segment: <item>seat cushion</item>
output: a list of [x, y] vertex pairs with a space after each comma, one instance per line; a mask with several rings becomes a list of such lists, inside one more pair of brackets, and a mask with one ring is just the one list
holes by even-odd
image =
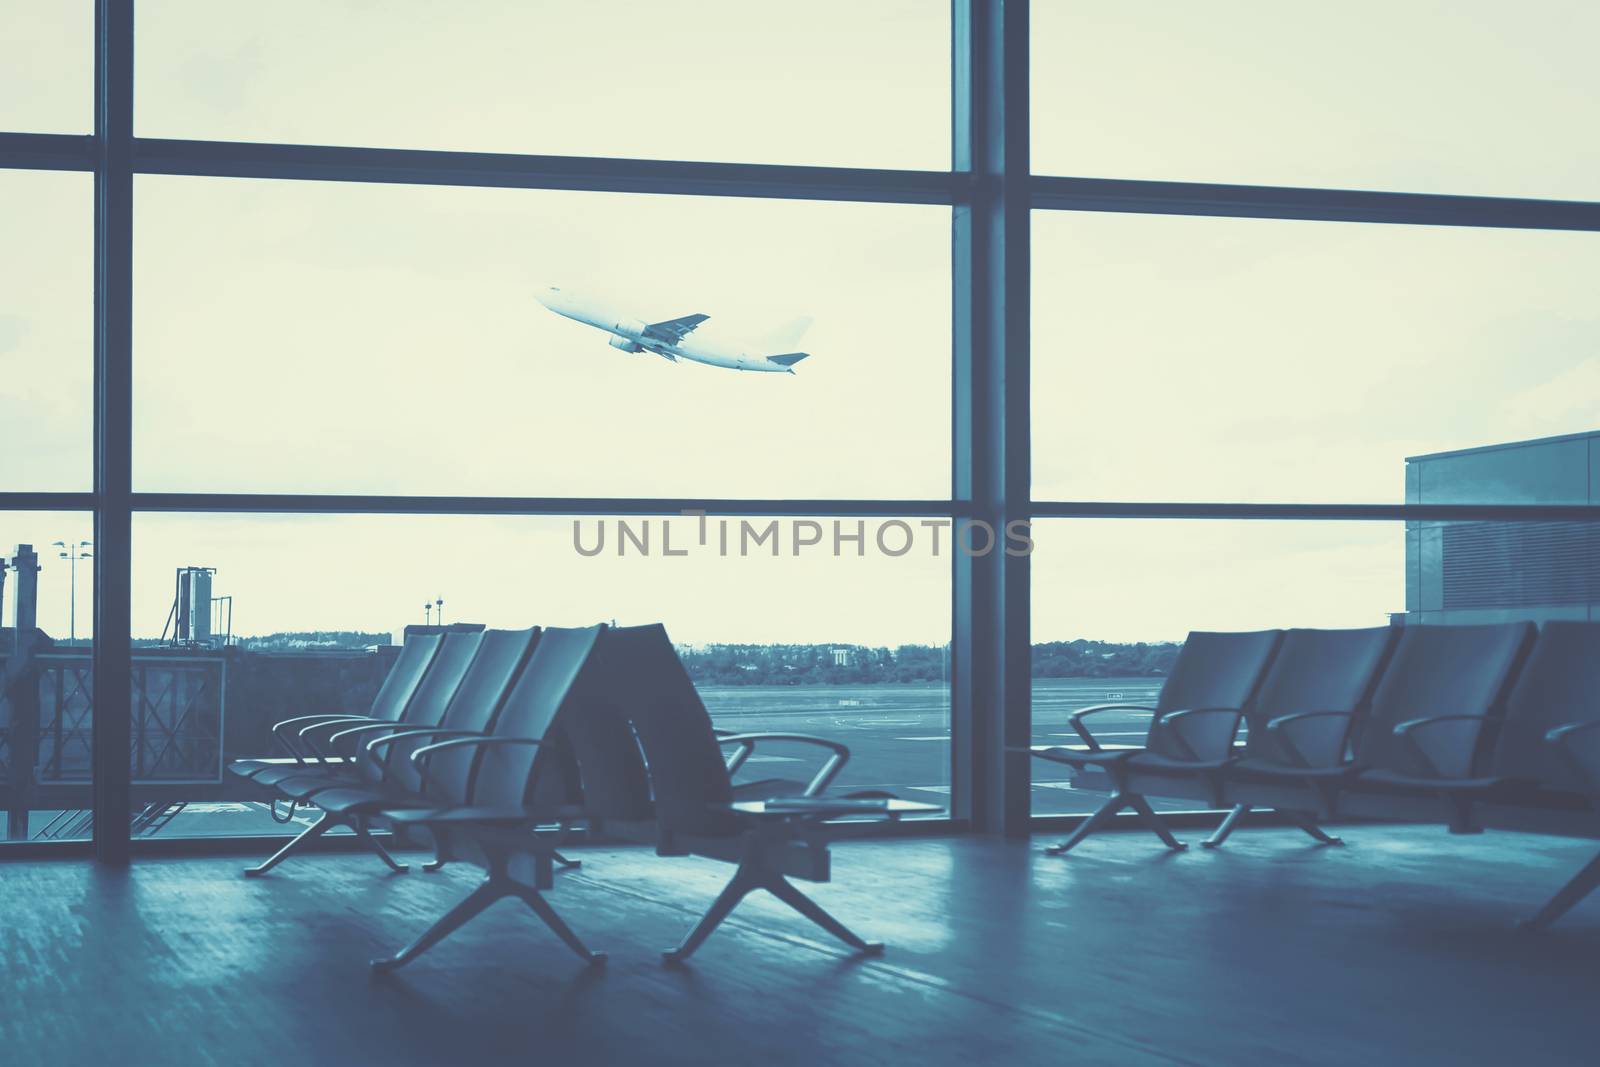
[[1358, 767], [1348, 764], [1335, 767], [1315, 768], [1302, 768], [1255, 756], [1248, 756], [1234, 762], [1227, 767], [1225, 772], [1228, 777], [1242, 780], [1303, 781], [1309, 779], [1338, 780], [1350, 777], [1359, 772]]
[[1096, 750], [1085, 748], [1063, 747], [1036, 748], [1032, 750], [1032, 754], [1039, 758], [1054, 762], [1080, 767], [1093, 766], [1106, 766], [1124, 761], [1147, 752], [1143, 747], [1130, 747]]
[[285, 762], [252, 761], [238, 760], [229, 765], [229, 770], [263, 786], [274, 786], [287, 779], [307, 775], [330, 777], [340, 775], [347, 764], [340, 760], [331, 760], [321, 766], [315, 762], [299, 763], [292, 760]]
[[1160, 775], [1191, 776], [1213, 773], [1230, 765], [1230, 761], [1225, 760], [1205, 761], [1185, 760], [1151, 751], [1134, 754], [1128, 761], [1128, 765], [1136, 770]]
[[1359, 788], [1370, 788], [1383, 791], [1436, 795], [1442, 793], [1475, 794], [1489, 794], [1505, 789], [1511, 784], [1509, 779], [1489, 776], [1468, 778], [1436, 778], [1412, 775], [1388, 769], [1374, 769], [1358, 774], [1353, 784]]
[[308, 801], [319, 792], [330, 789], [350, 787], [355, 784], [349, 777], [339, 776], [327, 776], [310, 773], [285, 778], [272, 784], [283, 796], [302, 801]]
[[322, 810], [338, 814], [357, 813], [364, 811], [373, 811], [427, 807], [431, 804], [419, 795], [397, 792], [387, 792], [379, 789], [355, 786], [344, 786], [320, 790], [311, 795], [313, 803]]
[[774, 797], [795, 796], [803, 794], [808, 783], [799, 781], [775, 778], [734, 784], [733, 789], [734, 799], [738, 801], [749, 801], [769, 799]]

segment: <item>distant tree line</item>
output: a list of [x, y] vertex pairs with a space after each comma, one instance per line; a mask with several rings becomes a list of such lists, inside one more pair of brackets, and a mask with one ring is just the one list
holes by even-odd
[[[854, 645], [790, 645], [714, 644], [680, 646], [678, 651], [692, 679], [700, 685], [835, 685], [937, 682], [948, 680], [948, 646], [902, 645], [891, 648]], [[1033, 649], [1033, 677], [1162, 677], [1170, 670], [1179, 646], [1175, 643], [1120, 643], [1080, 640], [1037, 644]]]
[[[894, 683], [936, 683], [949, 680], [949, 646], [909, 645], [875, 647], [839, 644], [710, 644], [678, 646], [678, 651], [693, 681], [703, 685], [852, 685]], [[1034, 678], [1162, 677], [1169, 673], [1180, 646], [1177, 642], [1121, 643], [1081, 640], [1034, 644], [1031, 672]], [[391, 634], [354, 631], [300, 631], [236, 638], [234, 645], [248, 651], [287, 651], [364, 648], [391, 643]], [[134, 640], [135, 647], [153, 647], [165, 643], [149, 638]]]
[[[299, 631], [233, 638], [233, 646], [249, 651], [352, 650], [364, 649], [376, 645], [389, 645], [393, 636], [387, 632], [372, 633], [357, 631]], [[156, 638], [134, 638], [131, 644], [138, 648], [153, 648], [168, 645], [167, 640]]]
[[389, 632], [371, 633], [356, 631], [302, 631], [298, 632], [280, 632], [267, 635], [235, 638], [234, 644], [244, 649], [254, 651], [295, 651], [305, 649], [357, 649], [390, 644], [393, 638]]

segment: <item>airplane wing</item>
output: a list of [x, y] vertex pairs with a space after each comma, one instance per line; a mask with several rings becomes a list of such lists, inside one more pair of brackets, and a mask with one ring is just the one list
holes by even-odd
[[665, 321], [648, 324], [645, 329], [645, 334], [670, 344], [677, 344], [710, 316], [697, 313]]

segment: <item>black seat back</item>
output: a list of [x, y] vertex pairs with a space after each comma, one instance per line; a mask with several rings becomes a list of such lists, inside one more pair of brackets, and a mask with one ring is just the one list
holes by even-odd
[[371, 717], [388, 721], [399, 720], [433, 661], [443, 642], [443, 635], [438, 633], [407, 634], [398, 656], [381, 685], [369, 712]]
[[[1271, 661], [1283, 631], [1275, 630], [1246, 632], [1190, 632], [1161, 691], [1156, 705], [1158, 713], [1204, 708], [1245, 709]], [[1183, 735], [1195, 749], [1225, 752], [1232, 736], [1232, 721], [1218, 715], [1196, 720], [1186, 726]], [[1155, 752], [1181, 757], [1185, 751], [1165, 737], [1158, 718], [1152, 721], [1146, 744]]]
[[[1401, 629], [1384, 626], [1359, 629], [1294, 629], [1286, 630], [1267, 673], [1246, 709], [1247, 732], [1246, 753], [1276, 759], [1280, 756], [1270, 741], [1266, 725], [1272, 719], [1293, 714], [1321, 711], [1349, 712], [1358, 718], [1364, 714]], [[1345, 723], [1334, 721], [1329, 730], [1336, 748], [1327, 763], [1343, 758], [1342, 741], [1349, 732]]]
[[[1355, 739], [1356, 761], [1363, 766], [1414, 774], [1419, 770], [1408, 746], [1393, 733], [1397, 725], [1408, 720], [1447, 715], [1493, 716], [1501, 714], [1512, 678], [1536, 633], [1530, 622], [1485, 625], [1420, 625], [1404, 627], [1374, 694], [1369, 715]], [[1479, 747], [1474, 733], [1453, 731], [1437, 742], [1430, 741], [1429, 751], [1440, 772], [1455, 778], [1474, 774]]]
[[[437, 725], [456, 730], [483, 732], [490, 728], [506, 694], [537, 640], [538, 628], [521, 630], [486, 630], [482, 632], [478, 648]], [[438, 738], [425, 736], [419, 739], [408, 739], [385, 746], [384, 775], [386, 783], [413, 792], [422, 791], [423, 781], [409, 754]]]
[[548, 741], [575, 682], [590, 657], [600, 627], [580, 629], [546, 628], [541, 631], [523, 668], [503, 700], [491, 728], [494, 737], [536, 739], [541, 745], [511, 745], [463, 748], [436, 753], [429, 761], [428, 776], [441, 803], [470, 802], [476, 806], [522, 807], [536, 773], [550, 759]]
[[1490, 772], [1498, 776], [1533, 781], [1547, 788], [1565, 791], [1586, 791], [1590, 787], [1561, 759], [1556, 747], [1545, 740], [1547, 734], [1558, 726], [1600, 719], [1600, 622], [1555, 621], [1544, 624], [1508, 698], [1505, 717], [1494, 746]]
[[705, 708], [662, 626], [658, 624], [608, 630], [601, 643], [600, 669], [584, 687], [584, 710], [572, 729], [584, 781], [585, 809], [602, 804], [611, 819], [634, 821], [655, 819], [660, 847], [667, 851], [673, 834], [717, 836], [733, 832], [734, 824], [726, 805], [734, 798], [722, 751]]
[[481, 644], [483, 633], [479, 632], [453, 632], [445, 634], [440, 648], [428, 670], [419, 683], [400, 718], [402, 722], [419, 727], [437, 725], [458, 688]]

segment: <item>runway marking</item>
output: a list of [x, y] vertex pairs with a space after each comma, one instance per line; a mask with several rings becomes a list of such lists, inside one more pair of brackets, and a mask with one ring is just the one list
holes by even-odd
[[945, 742], [950, 740], [950, 734], [945, 734], [941, 735], [898, 737], [894, 740], [901, 741], [934, 742]]
[[803, 758], [790, 756], [758, 755], [752, 755], [746, 759], [745, 763], [770, 762], [801, 762]]

